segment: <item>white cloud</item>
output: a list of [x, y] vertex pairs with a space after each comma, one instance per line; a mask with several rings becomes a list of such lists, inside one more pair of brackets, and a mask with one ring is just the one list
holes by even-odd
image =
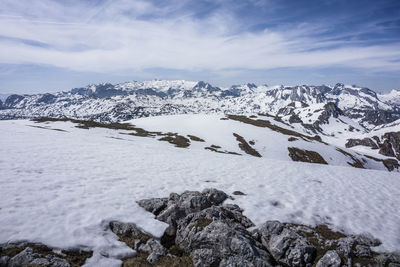
[[[106, 2], [101, 5], [91, 5], [80, 2], [68, 5], [46, 0], [30, 1], [14, 1], [4, 0], [0, 5], [0, 36], [6, 37], [0, 41], [0, 63], [21, 64], [42, 64], [66, 68], [79, 71], [114, 72], [125, 69], [164, 68], [192, 70], [207, 69], [214, 71], [234, 68], [267, 69], [283, 67], [297, 67], [340, 66], [363, 68], [380, 71], [395, 71], [400, 69], [400, 62], [393, 59], [400, 59], [400, 52], [398, 44], [369, 46], [356, 42], [330, 41], [317, 38], [315, 32], [324, 30], [317, 25], [301, 25], [296, 29], [276, 31], [268, 30], [256, 33], [236, 32], [243, 25], [230, 13], [220, 9], [201, 19], [193, 17], [190, 11], [185, 11], [173, 16], [167, 16], [178, 12], [183, 4], [179, 1], [164, 7], [157, 7], [146, 1], [131, 1], [123, 0]], [[35, 46], [22, 42], [18, 42], [15, 38], [45, 43], [46, 47]], [[153, 16], [152, 20], [142, 20], [143, 16]], [[31, 7], [27, 12], [26, 5]]]

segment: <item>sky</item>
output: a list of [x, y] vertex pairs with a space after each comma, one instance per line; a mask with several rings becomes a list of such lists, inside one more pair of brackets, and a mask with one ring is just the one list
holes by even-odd
[[203, 80], [222, 87], [249, 82], [272, 85], [323, 84], [334, 84], [340, 82], [368, 87], [378, 92], [400, 89], [400, 0], [297, 0], [192, 0], [58, 0], [0, 0], [0, 93], [34, 93], [59, 91], [101, 82], [116, 83], [135, 80], [170, 79]]

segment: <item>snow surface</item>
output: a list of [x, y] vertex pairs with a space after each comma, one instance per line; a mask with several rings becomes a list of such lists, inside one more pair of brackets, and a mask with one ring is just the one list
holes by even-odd
[[[77, 246], [93, 250], [95, 255], [87, 261], [87, 266], [117, 266], [121, 264], [120, 258], [134, 252], [106, 228], [110, 219], [136, 223], [145, 230], [157, 236], [161, 235], [167, 225], [154, 219], [153, 215], [140, 208], [135, 201], [145, 198], [167, 196], [172, 192], [181, 193], [185, 190], [201, 190], [208, 187], [214, 187], [229, 193], [239, 189], [247, 196], [235, 196], [235, 200], [230, 200], [244, 209], [244, 214], [258, 225], [267, 220], [275, 220], [315, 225], [323, 222], [351, 234], [367, 232], [384, 241], [379, 249], [392, 251], [400, 249], [400, 178], [398, 173], [314, 164], [300, 163], [270, 159], [212, 153], [203, 149], [190, 149], [176, 148], [165, 142], [160, 142], [154, 139], [124, 135], [119, 131], [107, 129], [78, 129], [71, 123], [60, 122], [45, 124], [37, 124], [30, 121], [0, 121], [0, 242], [26, 240], [44, 243], [51, 246], [65, 248]], [[166, 117], [159, 117], [159, 130], [168, 127], [163, 121]], [[142, 124], [150, 127], [150, 122], [143, 119]], [[31, 126], [42, 126], [50, 129], [36, 128]], [[199, 120], [191, 123], [202, 123], [199, 114]], [[141, 124], [140, 120], [134, 120], [135, 124]], [[201, 134], [200, 130], [191, 134]], [[65, 132], [51, 129], [64, 129]], [[220, 143], [224, 140], [211, 140]]]

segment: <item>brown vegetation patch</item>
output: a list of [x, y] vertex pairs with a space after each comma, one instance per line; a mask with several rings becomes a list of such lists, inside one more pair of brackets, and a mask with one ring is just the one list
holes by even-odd
[[[176, 147], [180, 147], [184, 148], [190, 146], [190, 140], [187, 138], [176, 133], [165, 133], [154, 131], [148, 131], [142, 128], [136, 127], [128, 123], [103, 123], [92, 121], [71, 119], [65, 118], [40, 118], [36, 119], [33, 119], [33, 121], [38, 122], [43, 122], [68, 121], [79, 124], [75, 127], [83, 129], [96, 128], [94, 127], [119, 130], [123, 130], [134, 131], [126, 134], [135, 136], [144, 137], [154, 137], [161, 136], [160, 141], [166, 141], [170, 143], [175, 145]], [[188, 137], [195, 141], [204, 142], [204, 140], [192, 135], [188, 135]], [[40, 125], [36, 127], [41, 127]]]
[[208, 218], [200, 218], [196, 221], [196, 225], [194, 226], [198, 227], [202, 227], [203, 228], [209, 225], [213, 220]]
[[307, 162], [311, 163], [328, 164], [320, 154], [314, 151], [304, 150], [294, 147], [288, 147], [289, 153], [289, 155], [293, 161]]
[[264, 120], [259, 120], [261, 119], [254, 120], [245, 116], [237, 115], [228, 115], [227, 117], [232, 120], [234, 120], [249, 124], [255, 126], [259, 127], [268, 128], [274, 131], [281, 133], [285, 135], [290, 135], [302, 138], [309, 141], [314, 140], [320, 142], [321, 142], [321, 138], [318, 136], [313, 137], [305, 135], [295, 131], [284, 128], [281, 127], [273, 124], [268, 121]]
[[259, 153], [258, 151], [251, 147], [243, 137], [235, 133], [232, 134], [237, 138], [235, 139], [239, 142], [238, 146], [239, 144], [240, 149], [244, 151], [246, 153], [253, 156], [258, 157], [263, 157]]
[[209, 147], [205, 147], [204, 149], [212, 151], [218, 153], [228, 154], [235, 155], [241, 155], [241, 154], [234, 152], [228, 151], [224, 150], [226, 151], [218, 150], [222, 147], [216, 145], [212, 145]]
[[293, 137], [289, 137], [288, 140], [290, 142], [292, 142], [298, 140], [297, 138]]
[[37, 128], [51, 130], [59, 131], [63, 132], [67, 132], [67, 131], [62, 129], [52, 128], [40, 126], [31, 125], [27, 125], [27, 126]]
[[395, 167], [396, 168], [399, 168], [400, 166], [397, 160], [395, 159], [388, 158], [386, 159], [382, 159], [376, 158], [372, 156], [368, 155], [363, 155], [366, 157], [373, 160], [380, 162], [384, 163], [383, 164], [389, 171], [393, 171]]
[[162, 137], [163, 138], [157, 139], [160, 141], [166, 141], [170, 143], [175, 145], [176, 147], [180, 147], [185, 148], [189, 146], [190, 146], [190, 140], [187, 138], [183, 136], [175, 134], [176, 135], [170, 135]]
[[192, 135], [186, 135], [191, 139], [189, 140], [200, 142], [205, 142], [205, 140], [196, 136]]
[[336, 148], [337, 151], [345, 155], [346, 156], [350, 157], [353, 161], [354, 162], [346, 162], [351, 166], [352, 166], [356, 168], [363, 168], [363, 169], [365, 168], [362, 162], [350, 153], [347, 152], [339, 148]]

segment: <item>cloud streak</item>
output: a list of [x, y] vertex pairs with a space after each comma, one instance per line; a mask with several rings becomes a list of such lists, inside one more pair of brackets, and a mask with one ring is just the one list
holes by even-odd
[[[350, 33], [339, 33], [323, 35], [335, 25], [305, 23], [266, 28], [260, 31], [245, 31], [258, 21], [242, 20], [236, 12], [242, 7], [226, 1], [217, 1], [213, 8], [202, 14], [187, 8], [189, 1], [172, 1], [165, 5], [158, 5], [149, 1], [128, 1], [124, 0], [97, 2], [76, 1], [72, 4], [46, 0], [30, 1], [12, 1], [4, 0], [0, 5], [0, 49], [0, 64], [33, 64], [54, 66], [77, 71], [116, 72], [126, 69], [138, 70], [149, 68], [158, 68], [192, 70], [257, 69], [270, 69], [286, 67], [319, 67], [338, 66], [359, 68], [371, 71], [400, 71], [400, 43], [395, 40], [391, 42], [374, 44], [356, 37], [364, 31], [354, 33], [353, 39], [349, 39]], [[260, 0], [251, 3], [261, 8]], [[268, 1], [262, 7], [268, 6]], [[27, 5], [32, 7], [27, 11]]]

